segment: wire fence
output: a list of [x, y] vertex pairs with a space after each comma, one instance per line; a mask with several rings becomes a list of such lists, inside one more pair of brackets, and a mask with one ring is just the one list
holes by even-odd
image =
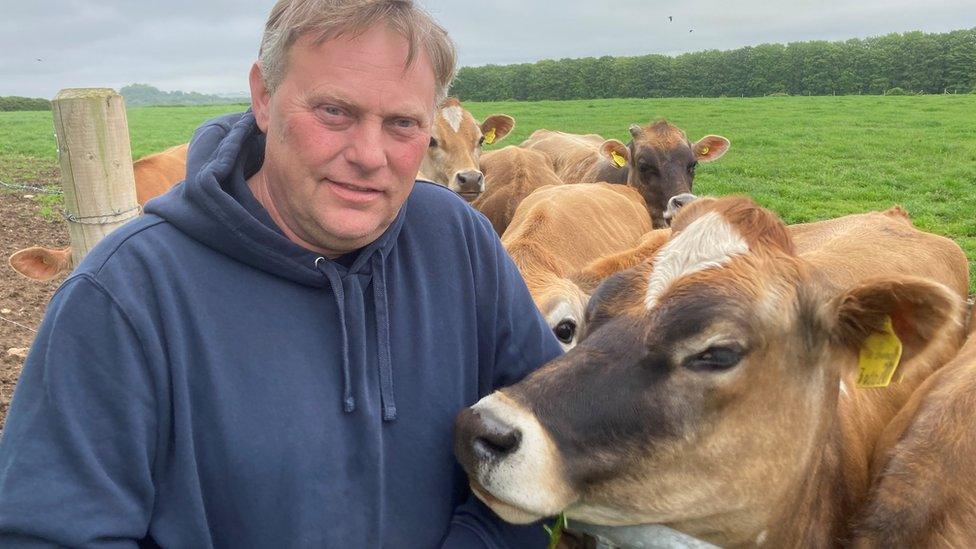
[[48, 186], [44, 187], [35, 185], [15, 184], [0, 181], [0, 187], [13, 190], [24, 191], [29, 191], [47, 194], [63, 194], [63, 190], [55, 186]]

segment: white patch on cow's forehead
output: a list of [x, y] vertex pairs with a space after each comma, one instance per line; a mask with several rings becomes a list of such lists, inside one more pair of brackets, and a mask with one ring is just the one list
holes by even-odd
[[459, 132], [464, 113], [462, 107], [456, 105], [443, 108], [440, 112], [441, 116], [446, 120], [455, 133]]
[[653, 265], [653, 271], [649, 278], [645, 304], [648, 309], [654, 307], [658, 298], [674, 281], [687, 274], [723, 265], [734, 257], [748, 252], [748, 244], [736, 230], [718, 212], [709, 212], [693, 222], [661, 248]]

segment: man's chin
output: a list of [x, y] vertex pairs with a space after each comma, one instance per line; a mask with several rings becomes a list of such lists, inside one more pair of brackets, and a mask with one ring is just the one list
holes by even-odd
[[544, 516], [532, 513], [503, 501], [489, 494], [472, 482], [471, 487], [474, 494], [501, 518], [507, 522], [515, 524], [526, 524], [538, 521], [544, 518]]

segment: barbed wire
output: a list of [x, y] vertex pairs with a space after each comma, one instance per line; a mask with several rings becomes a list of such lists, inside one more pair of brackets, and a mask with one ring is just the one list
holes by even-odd
[[112, 213], [92, 216], [78, 216], [66, 210], [62, 212], [65, 219], [70, 222], [78, 224], [97, 225], [102, 225], [124, 221], [136, 216], [141, 212], [141, 206], [137, 205], [127, 210], [120, 211], [116, 211]]
[[48, 194], [63, 194], [63, 190], [56, 187], [42, 187], [30, 185], [17, 184], [13, 184], [0, 181], [0, 187], [2, 187], [17, 190], [26, 190]]
[[30, 331], [37, 334], [37, 330], [24, 325], [12, 320], [0, 316], [0, 319], [15, 325], [19, 327]]

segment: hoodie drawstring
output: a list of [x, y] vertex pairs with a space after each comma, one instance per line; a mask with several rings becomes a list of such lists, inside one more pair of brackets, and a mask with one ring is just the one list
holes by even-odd
[[315, 266], [326, 275], [330, 282], [338, 311], [340, 324], [340, 332], [342, 343], [342, 365], [343, 387], [343, 409], [347, 414], [355, 410], [355, 400], [352, 394], [350, 366], [348, 332], [345, 317], [344, 292], [340, 276], [335, 266], [323, 257], [318, 257], [315, 262]]
[[[385, 264], [381, 253], [375, 253], [371, 259], [373, 293], [379, 374], [382, 417], [384, 421], [392, 421], [398, 418], [394, 396], [392, 364], [390, 345], [390, 325], [386, 281]], [[315, 263], [316, 268], [326, 275], [331, 285], [338, 310], [342, 343], [343, 409], [347, 414], [355, 410], [355, 400], [352, 394], [348, 332], [345, 315], [344, 293], [341, 276], [334, 264], [323, 257], [318, 257]]]
[[376, 335], [378, 351], [382, 413], [384, 421], [396, 420], [397, 414], [393, 390], [393, 378], [390, 345], [390, 327], [386, 283], [385, 264], [381, 253], [377, 253], [372, 256], [373, 288], [375, 313]]

